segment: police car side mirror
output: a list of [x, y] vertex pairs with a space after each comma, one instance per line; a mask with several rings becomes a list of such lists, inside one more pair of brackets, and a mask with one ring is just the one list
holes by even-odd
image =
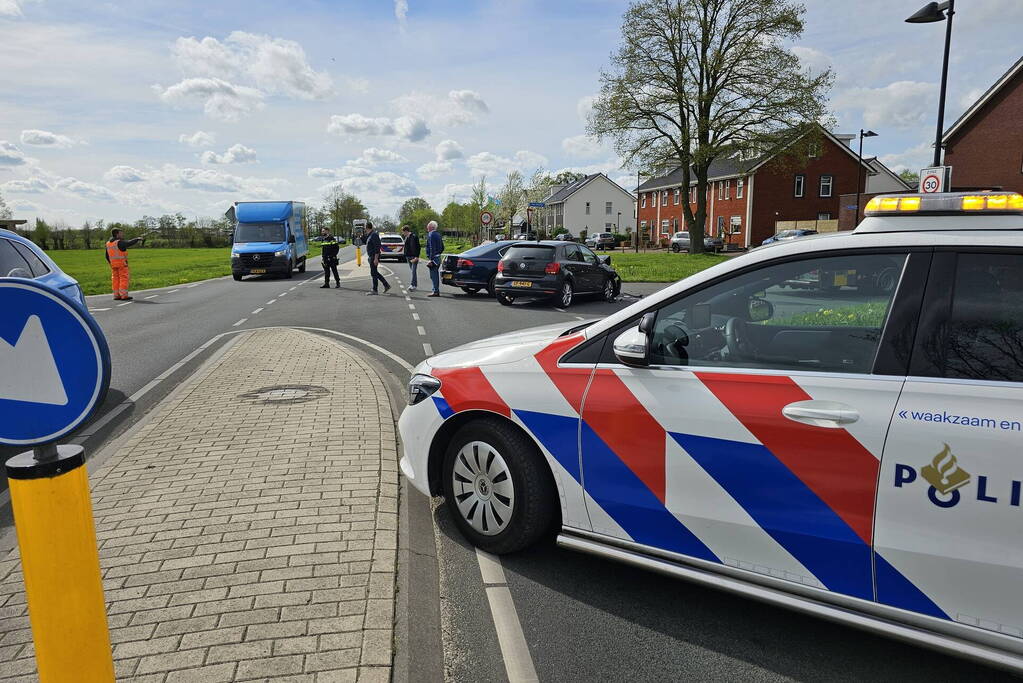
[[771, 319], [774, 314], [774, 308], [772, 303], [764, 298], [754, 297], [748, 301], [748, 317], [751, 322], [762, 322]]
[[637, 327], [629, 328], [618, 336], [613, 343], [613, 351], [618, 360], [623, 364], [634, 367], [643, 367], [648, 365], [648, 334]]

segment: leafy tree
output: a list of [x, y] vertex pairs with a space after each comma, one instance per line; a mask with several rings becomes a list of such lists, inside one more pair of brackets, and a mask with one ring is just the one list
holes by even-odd
[[400, 227], [395, 218], [389, 215], [383, 215], [370, 218], [376, 229], [382, 232], [398, 232]]
[[420, 197], [415, 197], [407, 200], [403, 203], [398, 213], [398, 222], [402, 224], [410, 222], [413, 212], [420, 210], [433, 210], [426, 200]]
[[328, 215], [328, 227], [334, 235], [351, 235], [353, 220], [361, 218], [365, 218], [368, 214], [365, 205], [353, 195], [344, 191], [340, 185], [335, 185], [328, 190], [324, 197], [324, 205], [323, 209]]
[[585, 174], [566, 170], [559, 173], [551, 180], [551, 184], [557, 184], [568, 185], [586, 177]]
[[44, 250], [47, 250], [51, 247], [49, 246], [51, 231], [49, 225], [41, 218], [36, 218], [35, 227], [32, 233], [32, 240]]
[[919, 184], [919, 173], [909, 169], [905, 169], [898, 174], [901, 179], [913, 187], [917, 187]]
[[425, 233], [427, 224], [432, 220], [438, 222], [443, 227], [445, 227], [441, 220], [441, 216], [427, 204], [426, 207], [417, 208], [411, 211], [407, 219], [401, 222], [402, 225], [408, 224], [413, 231], [421, 235]]
[[516, 170], [508, 174], [505, 184], [500, 190], [499, 197], [501, 204], [499, 208], [502, 217], [506, 219], [508, 225], [511, 225], [514, 217], [524, 205], [524, 185], [522, 173]]
[[0, 219], [11, 219], [13, 216], [12, 211], [3, 198], [2, 194], [0, 194]]
[[802, 36], [804, 7], [793, 0], [635, 0], [625, 12], [621, 29], [622, 43], [611, 59], [611, 69], [600, 74], [601, 89], [587, 125], [587, 133], [600, 140], [610, 139], [626, 165], [638, 168], [681, 167], [681, 187], [688, 187], [694, 175], [697, 185], [695, 213], [685, 201], [683, 209], [694, 252], [702, 251], [707, 213], [708, 170], [712, 162], [725, 156], [752, 156], [792, 140], [816, 145], [817, 123], [826, 118], [826, 96], [833, 79], [829, 69], [816, 74], [801, 67], [798, 57], [784, 47]]

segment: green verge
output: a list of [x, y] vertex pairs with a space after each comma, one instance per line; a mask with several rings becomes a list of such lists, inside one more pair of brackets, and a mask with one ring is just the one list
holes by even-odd
[[823, 327], [846, 326], [880, 329], [883, 324], [887, 311], [888, 306], [887, 301], [877, 301], [837, 308], [821, 308], [816, 311], [766, 321], [766, 325], [773, 325], [807, 327]]
[[[230, 248], [131, 248], [127, 254], [131, 270], [131, 290], [155, 288], [187, 283], [210, 278], [230, 275]], [[89, 250], [51, 250], [46, 253], [64, 271], [78, 280], [86, 295], [111, 293], [110, 269], [100, 248]]]
[[632, 253], [617, 250], [605, 252], [611, 256], [611, 264], [617, 271], [624, 282], [675, 282], [726, 260], [728, 257], [715, 254], [677, 254], [668, 252], [664, 253]]

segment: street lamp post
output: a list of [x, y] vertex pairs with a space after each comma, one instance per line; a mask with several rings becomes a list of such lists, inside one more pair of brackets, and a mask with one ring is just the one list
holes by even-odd
[[938, 109], [938, 116], [934, 147], [933, 165], [938, 167], [941, 163], [941, 157], [945, 104], [952, 24], [955, 0], [946, 0], [942, 2], [930, 2], [904, 21], [908, 23], [932, 23], [946, 20], [946, 28]]
[[870, 130], [865, 131], [860, 128], [859, 137], [858, 160], [857, 191], [856, 196], [856, 214], [854, 222], [854, 228], [859, 223], [860, 217], [860, 202], [862, 181], [863, 177], [863, 162], [862, 164], [863, 140], [866, 137], [876, 137], [878, 134]]

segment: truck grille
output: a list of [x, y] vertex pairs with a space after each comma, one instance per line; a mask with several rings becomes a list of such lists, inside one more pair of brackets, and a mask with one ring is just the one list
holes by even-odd
[[244, 267], [251, 268], [267, 267], [271, 265], [273, 261], [273, 252], [267, 253], [244, 253], [240, 255], [240, 262]]

